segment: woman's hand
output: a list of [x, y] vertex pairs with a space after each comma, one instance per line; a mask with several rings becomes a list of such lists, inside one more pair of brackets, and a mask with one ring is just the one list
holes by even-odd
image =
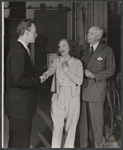
[[63, 61], [65, 62], [62, 62], [62, 68], [65, 69], [63, 68], [68, 67], [68, 65], [69, 65], [67, 61]]
[[41, 83], [43, 83], [48, 77], [48, 75], [45, 71], [45, 73], [43, 73], [43, 75], [39, 77], [41, 79]]
[[45, 72], [43, 73], [44, 79], [47, 79], [49, 77], [47, 73]]

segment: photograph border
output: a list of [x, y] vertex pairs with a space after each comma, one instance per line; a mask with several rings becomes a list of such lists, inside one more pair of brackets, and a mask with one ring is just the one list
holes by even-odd
[[[19, 0], [12, 0], [14, 1], [8, 0], [4, 0], [0, 2], [1, 10], [1, 25], [0, 23], [1, 31], [1, 49], [0, 53], [1, 57], [1, 66], [0, 64], [1, 68], [1, 106], [0, 104], [1, 110], [1, 137], [0, 135], [1, 141], [1, 145], [0, 147], [3, 148], [4, 144], [4, 12], [3, 14], [4, 10], [3, 2], [9, 1], [12, 2], [20, 2]], [[123, 40], [122, 35], [123, 37], [123, 2], [120, 0], [121, 2], [121, 73], [123, 69]], [[122, 143], [123, 139], [122, 135], [123, 131], [123, 129], [121, 128], [121, 144], [121, 148], [101, 148], [106, 150], [111, 149], [117, 149], [119, 150], [123, 148]], [[33, 1], [37, 2], [52, 1], [52, 0], [28, 0], [26, 1], [35, 2]], [[96, 0], [97, 1], [115, 2], [119, 2], [118, 1], [114, 0]], [[93, 1], [95, 2], [95, 0], [65, 0], [64, 1]], [[123, 91], [121, 94], [121, 103], [123, 100]], [[122, 127], [123, 125], [123, 122], [121, 118], [121, 127]], [[121, 90], [123, 86], [122, 80], [121, 81]], [[94, 150], [98, 148], [89, 148], [87, 149], [91, 149]], [[121, 111], [121, 116], [123, 116], [123, 111]], [[54, 1], [59, 1], [59, 2], [63, 0], [53, 0]], [[123, 104], [122, 102], [121, 109], [123, 109]], [[43, 149], [50, 149], [48, 148], [40, 148]], [[22, 0], [21, 2], [25, 2], [27, 2]], [[122, 72], [121, 74], [121, 79], [122, 77]], [[32, 149], [36, 149], [38, 148], [34, 148]], [[82, 148], [78, 148], [76, 149], [80, 149]], [[72, 148], [75, 149], [77, 148]], [[23, 149], [22, 147], [21, 149]], [[52, 149], [54, 149], [53, 147]], [[86, 149], [85, 147], [84, 149]]]

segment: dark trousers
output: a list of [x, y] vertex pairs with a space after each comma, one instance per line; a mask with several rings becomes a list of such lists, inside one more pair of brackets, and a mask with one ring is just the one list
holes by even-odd
[[30, 148], [30, 140], [31, 134], [32, 122], [32, 118], [26, 118], [22, 119], [18, 118], [14, 118], [8, 117], [9, 121], [9, 137], [8, 148]]
[[95, 148], [100, 148], [102, 147], [103, 137], [103, 123], [104, 125], [103, 116], [103, 103], [94, 103], [86, 102], [82, 102], [81, 113], [80, 118], [80, 122], [79, 126], [80, 130], [80, 147], [88, 147], [89, 143], [89, 139], [91, 139], [92, 143]]

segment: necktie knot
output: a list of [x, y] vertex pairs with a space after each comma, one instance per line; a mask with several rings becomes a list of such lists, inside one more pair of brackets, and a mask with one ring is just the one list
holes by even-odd
[[94, 50], [93, 45], [92, 47], [91, 45], [90, 57], [91, 58], [92, 54], [93, 56]]

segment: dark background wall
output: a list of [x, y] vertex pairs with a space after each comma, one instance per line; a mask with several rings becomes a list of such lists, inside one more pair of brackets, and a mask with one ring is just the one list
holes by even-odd
[[45, 71], [45, 67], [43, 66], [47, 66], [47, 54], [50, 53], [57, 53], [58, 43], [61, 38], [67, 38], [67, 13], [66, 11], [52, 10], [47, 10], [43, 11], [43, 12], [39, 10], [35, 10], [34, 13], [34, 19], [37, 31], [38, 36], [35, 43], [35, 60], [36, 72], [37, 76], [40, 75]]
[[117, 71], [120, 71], [121, 63], [121, 5], [118, 4], [120, 3], [115, 2], [112, 2], [108, 3], [108, 45], [112, 47], [114, 51], [116, 62], [117, 67]]
[[[50, 53], [55, 53], [57, 50], [57, 46], [59, 39], [63, 37], [67, 37], [68, 38], [69, 34], [72, 35], [74, 40], [77, 41], [78, 36], [80, 36], [85, 39], [84, 34], [85, 33], [77, 34], [77, 32], [82, 32], [81, 30], [81, 26], [78, 26], [78, 25], [80, 21], [79, 19], [81, 11], [82, 11], [84, 19], [83, 18], [85, 29], [87, 29], [92, 25], [100, 25], [102, 22], [102, 27], [104, 24], [106, 31], [106, 37], [103, 41], [107, 43], [113, 48], [116, 60], [117, 67], [119, 72], [120, 72], [121, 50], [121, 3], [117, 2], [85, 2], [73, 3], [75, 4], [74, 11], [72, 6], [72, 2], [67, 2], [69, 1], [62, 2], [63, 7], [69, 6], [71, 10], [69, 12], [65, 11], [61, 13], [59, 13], [58, 3], [60, 2], [55, 2], [55, 1], [50, 3], [45, 2], [46, 7], [51, 7], [51, 9], [42, 11], [42, 9], [40, 9], [40, 4], [39, 6], [39, 10], [27, 9], [27, 2], [9, 2], [9, 6], [10, 10], [9, 15], [5, 20], [5, 24], [4, 47], [4, 59], [6, 64], [6, 58], [9, 50], [12, 45], [17, 38], [16, 28], [19, 21], [25, 18], [29, 15], [33, 17], [34, 17], [35, 22], [37, 29], [38, 36], [34, 47], [35, 53], [34, 57], [35, 59], [37, 76], [38, 75], [43, 72], [45, 68], [44, 68], [47, 64], [47, 54]], [[30, 2], [30, 6], [32, 6], [35, 4], [32, 5], [32, 2]], [[36, 6], [39, 2], [35, 2]], [[8, 9], [4, 9], [5, 13]], [[73, 19], [72, 21], [70, 20]], [[89, 24], [88, 22], [89, 19]], [[69, 23], [69, 28], [68, 26]]]

